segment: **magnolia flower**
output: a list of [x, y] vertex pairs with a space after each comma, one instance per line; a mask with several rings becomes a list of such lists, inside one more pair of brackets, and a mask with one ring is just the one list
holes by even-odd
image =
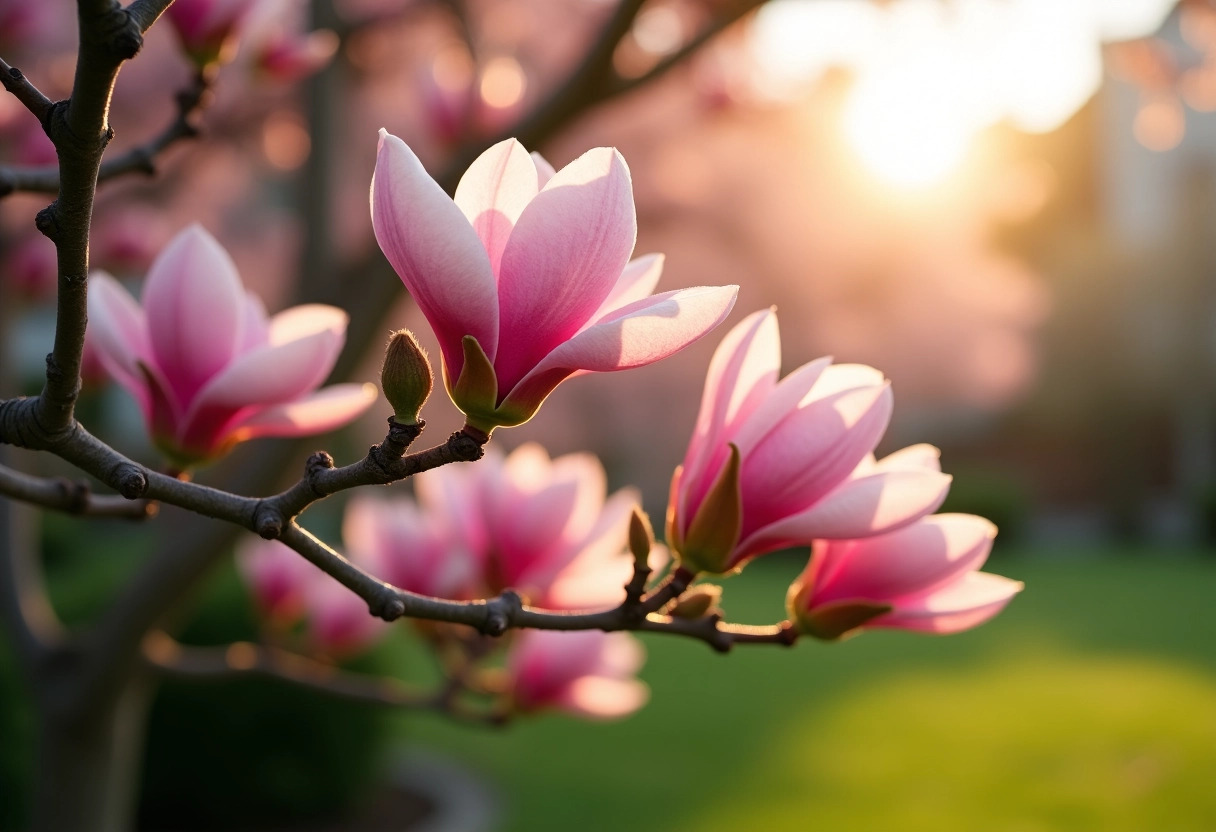
[[307, 586], [320, 572], [314, 565], [282, 543], [258, 539], [245, 542], [237, 551], [236, 560], [237, 569], [247, 585], [261, 614], [278, 626], [289, 626], [300, 620], [306, 613], [308, 602]]
[[382, 579], [401, 589], [434, 597], [453, 598], [471, 598], [478, 581], [478, 562], [440, 515], [420, 511], [417, 505], [408, 499], [387, 500], [360, 493], [350, 500], [345, 511], [342, 535], [351, 559], [367, 565], [368, 569]]
[[637, 640], [625, 633], [606, 633], [594, 630], [569, 632], [528, 630], [519, 633], [510, 650], [506, 667], [515, 709], [526, 712], [546, 708], [561, 709], [582, 717], [605, 719], [619, 718], [638, 710], [649, 699], [647, 686], [633, 677], [644, 661], [643, 649]]
[[232, 260], [218, 242], [199, 226], [192, 226], [176, 236], [153, 263], [143, 288], [142, 307], [108, 274], [93, 273], [88, 299], [89, 335], [107, 372], [138, 400], [155, 443], [175, 463], [186, 466], [219, 457], [239, 441], [260, 436], [295, 436], [315, 434], [342, 426], [363, 412], [377, 396], [373, 385], [343, 384], [315, 391], [330, 371], [344, 343], [347, 315], [335, 307], [316, 305], [295, 306], [268, 319], [260, 300], [245, 291]]
[[238, 570], [247, 583], [262, 614], [279, 627], [291, 626], [302, 619], [306, 620], [305, 634], [309, 647], [335, 658], [350, 657], [368, 648], [388, 631], [388, 623], [369, 614], [366, 602], [284, 544], [260, 539], [249, 541], [238, 550], [236, 561]]
[[780, 348], [776, 314], [767, 309], [748, 316], [727, 335], [711, 361], [698, 420], [683, 463], [673, 475], [668, 513], [668, 541], [687, 568], [712, 572], [728, 572], [755, 555], [821, 538], [859, 538], [892, 530], [932, 512], [944, 498], [951, 478], [940, 473], [935, 447], [917, 445], [876, 462], [871, 454], [886, 428], [893, 404], [889, 384], [878, 370], [862, 365], [833, 365], [825, 358], [803, 365], [778, 383]]
[[526, 422], [560, 381], [578, 372], [619, 370], [646, 365], [679, 351], [721, 322], [733, 305], [738, 287], [702, 287], [649, 296], [661, 273], [662, 257], [653, 255], [629, 262], [637, 230], [631, 182], [624, 159], [614, 149], [597, 147], [554, 174], [546, 162], [533, 158], [513, 139], [498, 143], [481, 155], [463, 176], [453, 200], [448, 198], [404, 142], [382, 130], [371, 192], [371, 210], [376, 239], [440, 340], [447, 390], [470, 424], [485, 431]]
[[[604, 468], [592, 454], [569, 454], [552, 460], [541, 446], [528, 442], [504, 459], [491, 449], [474, 467], [447, 466], [417, 475], [414, 482], [424, 511], [445, 527], [447, 537], [461, 541], [451, 557], [471, 557], [477, 568], [477, 590], [492, 595], [510, 586], [538, 606], [563, 609], [613, 606], [624, 600], [624, 587], [632, 575], [633, 559], [627, 552], [629, 517], [639, 498], [631, 488], [608, 495]], [[662, 566], [662, 553], [656, 553], [654, 568]]]
[[808, 567], [790, 588], [787, 603], [791, 616], [805, 633], [833, 640], [864, 627], [884, 627], [943, 634], [954, 633], [980, 625], [997, 614], [1022, 587], [1022, 583], [978, 570], [988, 556], [997, 528], [979, 516], [946, 513], [925, 518], [894, 532], [858, 540], [816, 541]]
[[166, 11], [166, 17], [179, 36], [183, 49], [197, 66], [202, 67], [228, 60], [231, 56], [235, 34], [244, 17], [255, 4], [251, 0], [175, 0]]
[[311, 75], [323, 68], [333, 58], [339, 46], [339, 38], [333, 31], [325, 29], [306, 31], [308, 9], [306, 0], [259, 0], [242, 26], [241, 37], [242, 59], [248, 57], [250, 66], [257, 75], [280, 83], [293, 83]]

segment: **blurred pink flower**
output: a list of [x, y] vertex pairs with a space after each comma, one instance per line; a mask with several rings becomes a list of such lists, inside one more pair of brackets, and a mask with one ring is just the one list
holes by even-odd
[[4, 246], [4, 254], [0, 262], [0, 274], [19, 296], [35, 300], [43, 300], [54, 296], [56, 290], [57, 272], [57, 256], [54, 244], [40, 233], [30, 233], [17, 241]]
[[498, 143], [481, 155], [463, 176], [453, 200], [448, 198], [404, 142], [382, 130], [371, 192], [372, 219], [377, 241], [433, 328], [440, 343], [448, 392], [472, 425], [487, 431], [526, 422], [560, 381], [578, 372], [620, 370], [649, 364], [683, 349], [722, 321], [734, 303], [737, 287], [702, 287], [649, 296], [661, 273], [662, 259], [656, 255], [629, 262], [637, 230], [631, 181], [624, 159], [613, 148], [594, 148], [549, 178], [550, 165], [536, 161], [513, 139]]
[[256, 4], [252, 0], [175, 0], [166, 11], [166, 17], [177, 33], [185, 53], [200, 67], [230, 59], [235, 36], [243, 18]]
[[448, 598], [470, 598], [478, 582], [478, 564], [459, 536], [455, 535], [440, 516], [420, 511], [417, 505], [408, 499], [387, 500], [360, 493], [351, 498], [346, 508], [342, 535], [350, 557], [363, 564], [380, 578], [402, 589], [429, 596]]
[[307, 635], [312, 647], [336, 659], [352, 657], [370, 648], [389, 631], [390, 624], [370, 613], [366, 601], [346, 587], [319, 570], [314, 570], [317, 577], [304, 584], [308, 617]]
[[[477, 576], [475, 591], [493, 594], [512, 587], [536, 606], [565, 609], [613, 606], [624, 599], [623, 588], [632, 574], [633, 558], [627, 551], [629, 516], [639, 497], [631, 488], [608, 495], [606, 477], [600, 461], [590, 454], [568, 454], [552, 460], [541, 446], [528, 442], [504, 459], [492, 450], [474, 466], [447, 466], [417, 475], [414, 480], [423, 510], [446, 530], [442, 533], [457, 544], [450, 557], [472, 560]], [[655, 553], [654, 568], [662, 566], [662, 552]]]
[[816, 541], [808, 567], [789, 589], [788, 604], [791, 616], [807, 634], [833, 640], [863, 627], [884, 627], [943, 634], [954, 633], [980, 625], [996, 615], [1023, 586], [1020, 582], [978, 571], [987, 557], [997, 530], [989, 521], [973, 515], [945, 514], [924, 518], [895, 532], [858, 540]]
[[594, 630], [569, 632], [528, 630], [520, 632], [511, 646], [507, 661], [507, 671], [515, 707], [525, 712], [548, 708], [563, 710], [582, 717], [608, 719], [626, 716], [644, 705], [649, 695], [646, 685], [633, 677], [644, 661], [644, 652], [641, 643], [626, 633], [606, 633]]
[[36, 49], [39, 44], [30, 43], [40, 39], [50, 33], [59, 21], [62, 10], [48, 0], [33, 2], [29, 0], [0, 0], [0, 47], [7, 49], [22, 48], [27, 50]]
[[322, 69], [336, 54], [339, 44], [338, 36], [330, 30], [318, 30], [307, 33], [291, 33], [279, 31], [269, 36], [256, 49], [255, 66], [261, 74], [277, 82], [292, 83], [303, 79]]
[[306, 588], [309, 582], [317, 579], [318, 575], [327, 580], [331, 580], [306, 559], [282, 543], [252, 538], [237, 549], [236, 560], [238, 571], [248, 586], [261, 614], [278, 627], [289, 626], [300, 620], [306, 612], [308, 599]]
[[90, 260], [99, 269], [126, 274], [146, 271], [169, 237], [169, 228], [162, 209], [140, 204], [122, 204], [109, 207], [95, 216], [90, 242]]
[[323, 68], [335, 55], [339, 46], [339, 37], [332, 31], [324, 29], [305, 32], [308, 10], [307, 3], [300, 0], [259, 0], [242, 27], [242, 60], [248, 55], [250, 65], [257, 74], [276, 82], [289, 83], [301, 80]]
[[305, 632], [309, 647], [335, 658], [346, 658], [367, 649], [388, 631], [389, 624], [370, 614], [365, 601], [284, 544], [260, 539], [250, 541], [238, 549], [236, 561], [238, 570], [249, 587], [262, 614], [273, 624], [281, 628], [288, 627], [303, 619], [307, 621]]
[[99, 271], [90, 277], [88, 334], [109, 374], [132, 393], [140, 405], [155, 443], [175, 463], [186, 466], [219, 457], [238, 442], [260, 436], [299, 436], [324, 432], [344, 425], [368, 408], [377, 395], [373, 385], [345, 384], [316, 390], [329, 373], [343, 345], [348, 317], [340, 308], [307, 304], [286, 310], [268, 319], [260, 300], [245, 291], [231, 258], [215, 239], [196, 224], [177, 235], [154, 261], [142, 291], [143, 308], [110, 276]]
[[946, 496], [950, 478], [940, 473], [936, 449], [921, 444], [875, 462], [871, 453], [887, 427], [893, 403], [889, 385], [878, 370], [862, 365], [832, 365], [827, 357], [804, 365], [779, 382], [780, 342], [775, 312], [766, 309], [748, 316], [726, 336], [712, 360], [695, 429], [684, 462], [673, 475], [668, 513], [668, 541], [688, 568], [713, 572], [728, 572], [755, 555], [821, 538], [858, 538], [892, 530], [932, 512]]

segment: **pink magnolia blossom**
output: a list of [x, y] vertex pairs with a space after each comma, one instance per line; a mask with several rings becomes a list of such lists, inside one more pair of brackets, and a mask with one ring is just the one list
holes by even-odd
[[[511, 587], [537, 606], [565, 609], [613, 606], [624, 599], [623, 588], [632, 574], [633, 558], [627, 552], [629, 517], [639, 498], [631, 488], [608, 495], [603, 465], [591, 454], [569, 454], [552, 460], [541, 446], [528, 442], [504, 459], [492, 450], [473, 467], [446, 466], [414, 477], [423, 510], [442, 520], [477, 564], [479, 591], [490, 595]], [[661, 566], [662, 553], [656, 553], [654, 567]]]
[[287, 627], [303, 619], [307, 622], [305, 632], [309, 647], [335, 658], [345, 658], [366, 650], [388, 631], [387, 623], [369, 614], [366, 602], [284, 544], [277, 541], [254, 540], [241, 547], [237, 554], [237, 568], [248, 585], [261, 612], [276, 626]]
[[730, 571], [752, 556], [821, 538], [859, 538], [892, 530], [932, 512], [945, 497], [951, 479], [940, 472], [935, 447], [918, 445], [876, 462], [871, 454], [887, 426], [893, 404], [889, 385], [878, 370], [863, 365], [833, 365], [825, 358], [806, 364], [779, 381], [780, 345], [776, 314], [767, 309], [748, 316], [727, 335], [713, 357], [696, 426], [682, 466], [673, 475], [668, 513], [668, 541], [688, 568], [716, 572]]
[[548, 708], [563, 710], [582, 717], [608, 719], [626, 716], [644, 705], [649, 695], [646, 685], [633, 677], [644, 661], [643, 648], [637, 640], [625, 633], [606, 633], [596, 630], [567, 632], [531, 630], [520, 632], [512, 645], [507, 662], [507, 671], [515, 708], [525, 712]]
[[319, 570], [315, 570], [317, 577], [305, 585], [308, 620], [307, 635], [312, 647], [336, 659], [352, 657], [368, 649], [389, 632], [391, 624], [370, 614], [367, 603], [360, 596]]
[[416, 504], [407, 499], [388, 500], [359, 493], [348, 502], [343, 523], [343, 538], [351, 558], [363, 564], [378, 577], [402, 589], [432, 597], [455, 598], [471, 598], [478, 583], [478, 563], [459, 535], [455, 534], [442, 516], [421, 511]]
[[371, 213], [377, 241], [433, 328], [440, 343], [447, 390], [472, 425], [487, 431], [528, 421], [546, 397], [563, 379], [583, 371], [615, 371], [649, 364], [683, 349], [722, 321], [733, 305], [738, 287], [699, 287], [650, 296], [661, 272], [662, 258], [654, 255], [630, 261], [637, 229], [629, 171], [621, 155], [611, 148], [595, 148], [550, 177], [551, 166], [533, 158], [513, 139], [498, 143], [481, 155], [465, 174], [450, 200], [403, 141], [382, 130], [371, 192]]
[[306, 613], [308, 602], [307, 585], [320, 574], [317, 568], [293, 550], [279, 542], [258, 539], [248, 541], [238, 549], [236, 557], [237, 568], [252, 594], [259, 611], [274, 624], [281, 627], [289, 626], [300, 620]]
[[807, 569], [790, 588], [788, 604], [791, 617], [809, 634], [833, 640], [863, 627], [882, 627], [943, 634], [954, 633], [980, 625], [997, 614], [1023, 586], [1020, 582], [978, 571], [987, 557], [997, 530], [989, 521], [973, 515], [946, 514], [927, 517], [891, 533], [855, 540], [816, 541]]
[[322, 29], [309, 32], [305, 31], [308, 10], [306, 0], [260, 0], [242, 27], [242, 58], [248, 55], [250, 65], [259, 76], [283, 83], [297, 82], [322, 69], [335, 55], [339, 46], [339, 38], [333, 31]]
[[228, 60], [231, 56], [235, 35], [244, 17], [255, 4], [253, 0], [175, 0], [166, 12], [166, 17], [177, 33], [187, 55], [200, 67]]
[[342, 426], [366, 410], [377, 396], [373, 385], [346, 384], [315, 390], [330, 371], [345, 341], [346, 313], [332, 306], [302, 305], [268, 318], [260, 301], [244, 289], [232, 260], [218, 242], [199, 226], [192, 226], [176, 236], [153, 263], [143, 288], [142, 307], [109, 275], [98, 272], [90, 277], [88, 334], [109, 374], [137, 398], [156, 445], [179, 465], [191, 465], [220, 456], [240, 441], [260, 436], [295, 436], [315, 434]]

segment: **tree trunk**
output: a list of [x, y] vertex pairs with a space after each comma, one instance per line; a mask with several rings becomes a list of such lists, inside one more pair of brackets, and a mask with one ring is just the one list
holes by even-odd
[[152, 681], [141, 673], [128, 682], [115, 701], [104, 707], [89, 707], [86, 713], [67, 720], [40, 706], [38, 760], [31, 832], [129, 832], [133, 827], [144, 735], [153, 689]]

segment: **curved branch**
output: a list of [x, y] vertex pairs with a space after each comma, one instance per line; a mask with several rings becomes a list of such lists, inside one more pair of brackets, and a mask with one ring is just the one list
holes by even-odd
[[46, 96], [18, 69], [7, 64], [4, 60], [0, 58], [0, 81], [5, 89], [16, 97], [40, 122], [44, 123], [54, 103]]
[[156, 511], [156, 504], [145, 500], [131, 500], [115, 495], [98, 495], [93, 493], [87, 481], [70, 479], [62, 477], [52, 478], [37, 477], [0, 465], [0, 494], [24, 502], [72, 514], [81, 515], [145, 519], [154, 515]]
[[[102, 160], [97, 177], [98, 184], [133, 172], [151, 176], [157, 174], [157, 159], [166, 149], [182, 140], [196, 137], [200, 133], [193, 121], [194, 115], [202, 108], [210, 88], [210, 81], [199, 72], [190, 87], [180, 90], [175, 97], [177, 107], [175, 117], [162, 131], [146, 142], [131, 148], [116, 156]], [[0, 197], [16, 192], [32, 192], [55, 193], [61, 184], [58, 165], [24, 167], [0, 165]]]

